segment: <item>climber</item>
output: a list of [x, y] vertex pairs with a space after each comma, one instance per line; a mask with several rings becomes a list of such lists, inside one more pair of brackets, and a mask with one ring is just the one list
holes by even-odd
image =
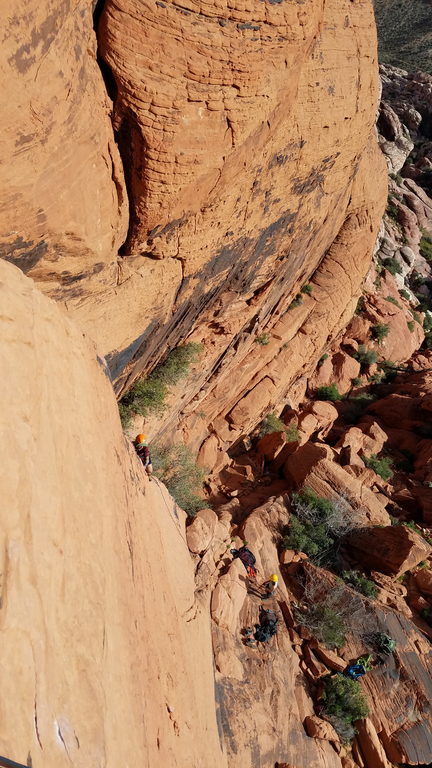
[[147, 474], [151, 475], [153, 471], [151, 457], [146, 438], [145, 434], [138, 434], [135, 440], [134, 445], [136, 452], [142, 463], [144, 467]]
[[261, 588], [264, 588], [264, 592], [260, 597], [264, 600], [270, 598], [275, 592], [278, 586], [278, 576], [272, 573], [268, 580], [261, 585]]
[[274, 610], [261, 608], [260, 617], [260, 623], [255, 625], [255, 633], [252, 629], [247, 628], [244, 633], [247, 639], [245, 641], [245, 645], [250, 646], [254, 646], [256, 642], [265, 642], [271, 639], [271, 637], [277, 633], [278, 618]]
[[257, 571], [255, 567], [256, 559], [252, 552], [246, 547], [247, 542], [244, 542], [243, 546], [238, 549], [230, 549], [230, 553], [232, 554], [234, 559], [239, 558], [245, 567], [248, 575], [252, 579], [256, 579]]

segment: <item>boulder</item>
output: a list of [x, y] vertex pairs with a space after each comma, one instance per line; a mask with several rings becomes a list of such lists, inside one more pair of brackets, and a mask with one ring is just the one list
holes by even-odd
[[320, 718], [316, 715], [309, 715], [304, 719], [303, 724], [307, 734], [312, 738], [313, 738], [336, 742], [340, 742], [340, 738], [331, 724], [327, 721]]
[[286, 448], [287, 442], [285, 432], [281, 431], [265, 435], [258, 441], [255, 451], [269, 461], [273, 460], [278, 456], [282, 449]]
[[239, 630], [239, 615], [243, 605], [247, 593], [245, 568], [239, 559], [235, 559], [231, 564], [226, 574], [220, 577], [212, 594], [211, 603], [211, 616], [216, 625], [223, 629], [227, 629], [233, 634]]
[[351, 535], [347, 544], [349, 550], [364, 567], [397, 577], [416, 566], [420, 562], [426, 559], [432, 551], [432, 547], [419, 535], [408, 527], [402, 526], [390, 526], [359, 531]]
[[392, 763], [387, 759], [385, 751], [379, 739], [375, 726], [370, 718], [366, 718], [357, 722], [356, 727], [357, 733], [356, 740], [358, 744], [366, 766], [369, 768], [392, 768]]
[[196, 554], [201, 554], [208, 548], [212, 540], [218, 520], [216, 513], [212, 509], [208, 508], [199, 511], [193, 521], [186, 530], [186, 537], [189, 550]]
[[423, 594], [428, 596], [432, 596], [432, 572], [430, 568], [422, 568], [415, 573], [414, 580], [416, 585], [419, 591]]
[[319, 495], [331, 499], [343, 498], [350, 507], [352, 515], [360, 526], [381, 525], [389, 525], [390, 519], [383, 504], [367, 486], [359, 480], [353, 477], [342, 467], [334, 462], [334, 455], [332, 449], [328, 446], [320, 444], [307, 443], [297, 450], [293, 455], [289, 457], [284, 466], [285, 475], [295, 487], [300, 488], [304, 486], [309, 487]]

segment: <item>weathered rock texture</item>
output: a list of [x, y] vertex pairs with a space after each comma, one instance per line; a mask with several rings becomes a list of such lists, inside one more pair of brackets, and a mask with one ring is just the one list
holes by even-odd
[[[323, 344], [346, 324], [368, 264], [385, 197], [385, 182], [373, 128], [377, 95], [375, 27], [371, 2], [257, 2], [230, 6], [106, 0], [97, 29], [107, 83], [113, 102], [113, 124], [125, 171], [130, 209], [129, 232], [122, 260], [117, 260], [117, 247], [126, 239], [124, 186], [108, 119], [109, 106], [95, 62], [89, 3], [36, 6], [23, 14], [18, 42], [12, 15], [5, 19], [6, 38], [4, 73], [14, 86], [6, 113], [5, 207], [1, 225], [6, 257], [23, 266], [53, 297], [60, 298], [108, 356], [119, 393], [140, 372], [149, 370], [171, 348], [191, 334], [207, 343], [199, 374], [171, 404], [172, 421], [161, 426], [170, 435], [180, 423], [180, 433], [198, 449], [211, 432], [224, 449], [287, 392], [320, 355]], [[315, 295], [295, 311], [286, 311], [297, 290], [314, 274]], [[272, 337], [266, 349], [254, 343], [255, 335], [263, 331]], [[204, 416], [198, 426], [187, 415], [199, 403]], [[14, 147], [16, 129], [24, 125], [20, 147]], [[44, 250], [43, 258], [32, 262], [35, 247]]]
[[103, 362], [93, 347], [50, 300], [46, 298], [15, 267], [0, 262], [2, 403], [1, 624], [2, 633], [0, 679], [2, 688], [0, 754], [37, 768], [105, 766], [226, 766], [217, 731], [208, 609], [194, 601], [194, 572], [185, 539], [184, 516], [158, 481], [148, 482], [139, 463], [122, 435], [115, 401]]
[[60, 300], [73, 296], [88, 295], [106, 285], [115, 286], [117, 279], [117, 250], [125, 239], [127, 228], [127, 198], [121, 163], [110, 120], [110, 105], [96, 60], [96, 41], [92, 26], [92, 3], [49, 0], [42, 2], [19, 0], [12, 6], [3, 2], [0, 12], [2, 35], [0, 71], [4, 86], [2, 104], [0, 150], [2, 161], [0, 204], [0, 255], [15, 264], [42, 284], [42, 289]]

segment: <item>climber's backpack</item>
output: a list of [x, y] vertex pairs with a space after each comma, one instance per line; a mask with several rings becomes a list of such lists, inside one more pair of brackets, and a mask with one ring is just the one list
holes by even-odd
[[261, 642], [265, 642], [277, 633], [278, 618], [276, 614], [273, 610], [262, 611], [260, 619], [260, 625], [258, 625], [255, 633], [254, 634], [255, 640]]
[[249, 566], [253, 568], [255, 566], [256, 560], [255, 556], [253, 554], [247, 547], [243, 546], [235, 552], [237, 553], [233, 555], [235, 559], [237, 556], [247, 568]]

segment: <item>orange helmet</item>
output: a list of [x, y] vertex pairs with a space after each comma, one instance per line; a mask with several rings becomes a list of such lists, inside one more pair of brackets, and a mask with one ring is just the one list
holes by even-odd
[[140, 444], [145, 442], [146, 440], [146, 436], [143, 434], [138, 434], [135, 440], [136, 444]]

